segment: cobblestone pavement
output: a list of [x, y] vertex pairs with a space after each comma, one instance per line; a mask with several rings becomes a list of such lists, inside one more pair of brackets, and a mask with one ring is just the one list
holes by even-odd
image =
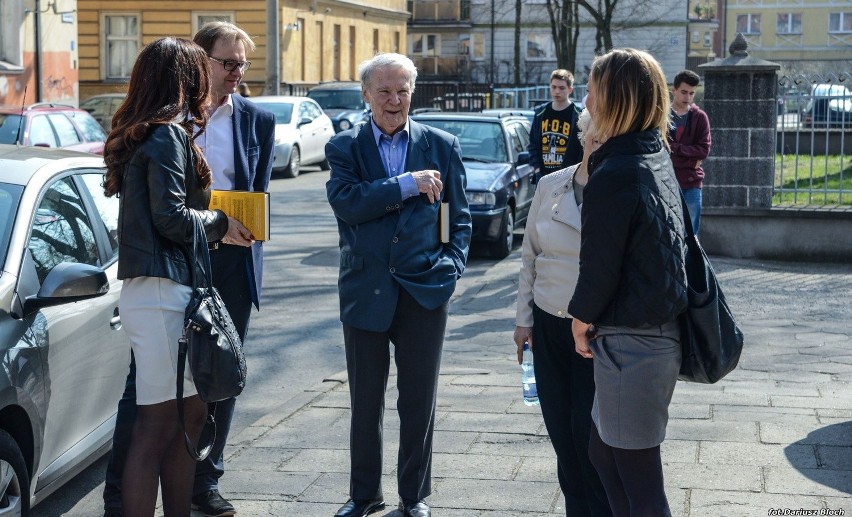
[[[852, 319], [852, 265], [776, 263], [714, 258], [720, 281], [747, 340], [739, 368], [715, 385], [678, 384], [673, 400], [667, 438], [662, 447], [667, 493], [675, 517], [721, 517], [787, 515], [784, 510], [823, 510], [813, 515], [849, 515], [852, 510], [852, 351], [849, 332]], [[474, 261], [463, 278], [452, 303], [441, 376], [434, 447], [433, 493], [428, 499], [434, 514], [460, 517], [565, 515], [556, 477], [554, 456], [538, 408], [528, 408], [521, 402], [520, 373], [511, 342], [519, 256], [517, 249], [509, 258], [500, 262]], [[228, 450], [228, 470], [220, 489], [237, 505], [238, 515], [331, 516], [348, 497], [348, 393], [344, 371], [278, 406], [233, 439]], [[384, 488], [388, 509], [375, 515], [396, 516], [396, 459], [398, 423], [395, 407], [395, 377], [392, 371], [387, 400]]]

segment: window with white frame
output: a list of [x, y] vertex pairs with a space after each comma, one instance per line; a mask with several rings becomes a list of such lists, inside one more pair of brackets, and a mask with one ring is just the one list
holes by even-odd
[[712, 46], [712, 37], [710, 32], [705, 32], [704, 35], [704, 47], [708, 47]]
[[485, 58], [485, 39], [483, 33], [474, 33], [470, 34], [459, 34], [459, 53], [462, 55], [467, 56], [472, 60], [481, 60]]
[[846, 12], [829, 13], [829, 33], [852, 33], [852, 11]]
[[745, 34], [761, 34], [761, 14], [751, 14], [743, 14], [737, 15], [736, 31]]
[[526, 58], [529, 60], [551, 60], [555, 59], [555, 48], [551, 34], [547, 33], [532, 33], [527, 35], [526, 48]]
[[140, 46], [139, 35], [139, 14], [103, 14], [104, 52], [104, 72], [106, 79], [129, 79], [132, 68]]
[[220, 21], [234, 23], [234, 12], [228, 12], [198, 11], [194, 11], [192, 14], [193, 28], [193, 35], [202, 27], [206, 24], [211, 22]]
[[0, 2], [0, 70], [18, 69], [22, 68], [23, 60], [21, 43], [22, 25], [23, 21], [22, 12], [22, 2], [19, 0], [5, 0]]
[[777, 13], [777, 19], [776, 34], [802, 34], [802, 13]]
[[698, 43], [700, 40], [700, 36], [698, 31], [692, 31], [692, 42], [694, 43]]

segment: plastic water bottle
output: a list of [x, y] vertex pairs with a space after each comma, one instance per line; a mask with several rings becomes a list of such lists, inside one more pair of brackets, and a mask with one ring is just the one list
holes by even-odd
[[524, 403], [529, 406], [539, 405], [533, 359], [533, 354], [526, 341], [523, 346], [522, 377], [523, 395]]

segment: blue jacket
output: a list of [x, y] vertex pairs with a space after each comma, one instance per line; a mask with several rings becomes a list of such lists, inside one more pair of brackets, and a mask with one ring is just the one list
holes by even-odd
[[331, 166], [331, 175], [326, 185], [328, 199], [337, 219], [340, 238], [340, 269], [339, 276], [340, 318], [343, 323], [363, 330], [381, 332], [390, 328], [400, 288], [404, 288], [423, 308], [434, 309], [448, 301], [465, 266], [472, 231], [470, 214], [465, 194], [466, 179], [457, 138], [445, 132], [411, 121], [405, 171], [431, 169], [439, 171], [443, 185], [441, 200], [450, 204], [450, 242], [444, 245], [439, 241], [439, 203], [430, 204], [424, 193], [403, 201], [397, 177], [387, 177], [370, 124], [337, 134], [326, 146], [326, 156]]
[[[234, 133], [235, 190], [264, 192], [268, 190], [274, 156], [275, 119], [273, 114], [260, 108], [238, 95], [231, 95], [234, 108], [232, 118]], [[254, 280], [251, 298], [258, 309], [262, 282], [262, 271], [263, 251], [261, 242], [255, 242], [250, 249], [250, 258], [247, 251], [247, 263]]]

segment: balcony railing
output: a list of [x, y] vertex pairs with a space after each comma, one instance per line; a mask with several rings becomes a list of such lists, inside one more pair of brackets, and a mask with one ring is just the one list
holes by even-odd
[[470, 21], [470, 0], [410, 0], [408, 4], [409, 11], [412, 13], [411, 23], [449, 22]]
[[420, 74], [418, 75], [429, 76], [454, 77], [461, 76], [467, 73], [469, 61], [466, 56], [421, 56], [417, 57], [411, 57]]

